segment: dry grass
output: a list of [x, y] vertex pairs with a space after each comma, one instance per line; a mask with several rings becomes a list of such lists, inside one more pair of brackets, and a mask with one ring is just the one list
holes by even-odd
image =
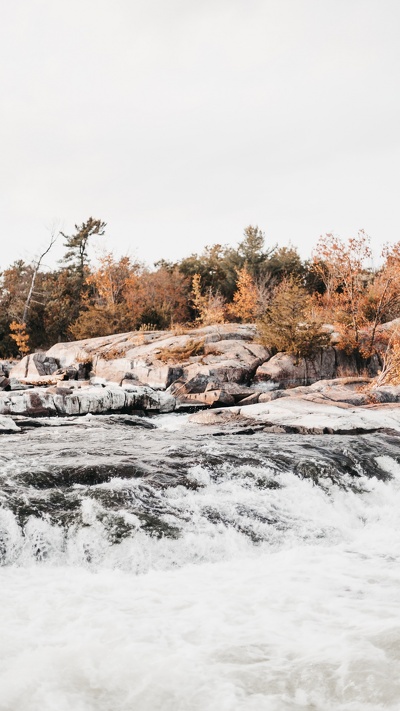
[[195, 324], [188, 324], [178, 323], [171, 326], [171, 333], [175, 336], [186, 335], [190, 333], [195, 327]]
[[190, 357], [204, 355], [204, 339], [196, 341], [189, 339], [185, 345], [172, 348], [163, 348], [158, 355], [159, 360], [166, 362], [183, 362], [189, 359]]
[[159, 331], [160, 329], [157, 325], [149, 323], [142, 323], [137, 331], [142, 332], [152, 332]]
[[121, 346], [115, 345], [117, 346], [112, 347], [106, 351], [101, 352], [101, 356], [104, 360], [108, 361], [120, 358], [124, 358], [126, 354], [126, 345]]
[[368, 377], [368, 374], [364, 374], [357, 371], [357, 368], [348, 365], [344, 366], [340, 366], [337, 368], [337, 372], [336, 377], [339, 378], [350, 378], [357, 377], [361, 376]]
[[80, 350], [77, 354], [74, 360], [75, 360], [76, 363], [85, 364], [91, 364], [92, 360], [92, 356], [84, 350]]

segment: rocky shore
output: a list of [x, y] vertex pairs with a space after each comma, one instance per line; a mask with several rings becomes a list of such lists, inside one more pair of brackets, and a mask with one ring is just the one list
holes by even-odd
[[370, 382], [380, 365], [374, 359], [363, 377], [357, 377], [354, 360], [333, 346], [320, 351], [315, 358], [298, 362], [290, 355], [283, 353], [273, 354], [258, 341], [254, 325], [224, 324], [182, 332], [135, 332], [54, 345], [45, 353], [34, 353], [16, 363], [4, 362], [0, 363], [0, 433], [17, 432], [23, 419], [78, 416], [90, 414], [148, 414], [192, 411], [191, 422], [204, 425], [252, 425], [270, 432], [345, 433], [385, 429], [400, 430], [400, 387], [370, 388]]

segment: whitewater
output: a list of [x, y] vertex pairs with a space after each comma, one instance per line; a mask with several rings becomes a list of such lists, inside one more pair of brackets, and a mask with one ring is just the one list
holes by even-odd
[[155, 418], [156, 428], [147, 430], [123, 418], [91, 417], [2, 437], [0, 459], [0, 710], [5, 711], [287, 711], [298, 709], [325, 711], [397, 711], [400, 707], [400, 519], [400, 451], [396, 435], [328, 436], [273, 435], [205, 430], [188, 424], [185, 418]]

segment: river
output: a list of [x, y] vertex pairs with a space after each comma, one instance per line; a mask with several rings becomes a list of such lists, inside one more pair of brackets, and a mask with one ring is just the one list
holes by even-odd
[[2, 436], [0, 455], [0, 711], [290, 711], [296, 709], [327, 711], [397, 711], [400, 707], [400, 455], [399, 440], [395, 435], [331, 436], [280, 435], [199, 428], [182, 416], [157, 416], [144, 428], [133, 418], [99, 416], [57, 421], [57, 426], [30, 428], [19, 434]]

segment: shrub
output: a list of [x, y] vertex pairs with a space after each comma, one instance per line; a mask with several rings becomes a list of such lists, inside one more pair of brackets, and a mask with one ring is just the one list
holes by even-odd
[[257, 324], [261, 342], [275, 351], [284, 351], [293, 355], [297, 358], [308, 358], [314, 356], [319, 348], [329, 345], [330, 341], [330, 336], [323, 328], [322, 322], [312, 316], [312, 299], [300, 282], [295, 277], [287, 277], [274, 290], [271, 300], [262, 317]]

